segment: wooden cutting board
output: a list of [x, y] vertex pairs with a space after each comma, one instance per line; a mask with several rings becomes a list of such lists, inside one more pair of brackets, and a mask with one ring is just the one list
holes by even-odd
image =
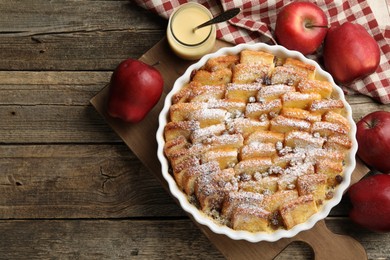
[[[95, 108], [105, 119], [112, 128], [123, 140], [132, 151], [161, 183], [168, 192], [168, 185], [162, 176], [160, 164], [157, 158], [157, 144], [155, 136], [158, 126], [158, 117], [164, 103], [165, 97], [172, 87], [175, 81], [193, 62], [179, 59], [171, 52], [166, 39], [162, 39], [139, 59], [148, 64], [156, 64], [155, 67], [160, 71], [164, 78], [164, 92], [159, 102], [148, 115], [144, 120], [137, 124], [126, 124], [119, 120], [111, 118], [106, 112], [106, 102], [108, 94], [108, 85], [99, 92], [96, 96], [91, 99], [91, 103]], [[303, 241], [310, 245], [313, 249], [316, 259], [367, 259], [366, 252], [360, 243], [348, 236], [335, 234], [328, 230], [323, 220], [317, 223], [312, 229], [300, 233], [294, 237], [279, 240], [275, 242], [266, 242], [252, 243], [242, 240], [236, 241], [231, 239], [226, 236], [216, 234], [204, 226], [197, 224], [215, 247], [219, 249], [224, 256], [228, 259], [272, 259], [276, 256], [293, 241]], [[358, 182], [369, 170], [358, 160], [357, 166], [352, 176], [352, 183]], [[217, 41], [215, 49], [231, 45], [221, 41]]]

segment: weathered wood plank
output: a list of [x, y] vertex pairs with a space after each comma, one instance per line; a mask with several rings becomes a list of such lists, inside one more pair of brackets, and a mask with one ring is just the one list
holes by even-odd
[[13, 105], [22, 106], [45, 105], [50, 105], [54, 106], [58, 105], [75, 106], [88, 106], [90, 98], [94, 96], [101, 88], [109, 83], [112, 71], [101, 72], [87, 71], [89, 72], [75, 71], [52, 72], [48, 71], [37, 72], [33, 71], [0, 71], [0, 105], [8, 106]]
[[164, 36], [167, 21], [126, 1], [50, 1], [37, 0], [26, 4], [22, 1], [0, 1], [0, 7], [1, 13], [0, 22], [0, 70], [112, 70], [122, 60], [128, 57], [137, 58], [144, 53]]
[[126, 31], [90, 32], [53, 33], [31, 36], [16, 36], [0, 35], [0, 70], [66, 70], [70, 71], [75, 70], [83, 71], [90, 70], [112, 70], [123, 60], [127, 58], [138, 58], [156, 43], [164, 36], [165, 32], [163, 31], [150, 32], [146, 33], [140, 32], [133, 32], [125, 30]]
[[108, 82], [112, 72], [12, 72], [6, 71], [0, 73], [0, 105], [1, 109], [0, 118], [0, 143], [58, 142], [121, 142], [119, 138], [108, 126], [89, 103], [90, 98], [94, 96]]
[[0, 232], [2, 236], [0, 243], [1, 259], [105, 259], [219, 259], [223, 259], [221, 255], [209, 242], [191, 221], [187, 220], [147, 221], [122, 220], [70, 221], [53, 220], [49, 221], [0, 221]]
[[82, 143], [122, 142], [119, 138], [105, 123], [91, 106], [52, 106], [45, 105], [19, 106], [10, 105], [1, 108], [2, 112], [0, 118], [0, 143], [62, 143], [67, 142], [76, 143]]
[[371, 98], [367, 96], [359, 94], [355, 95], [347, 95], [346, 98], [347, 101], [351, 106], [353, 114], [353, 118], [355, 122], [359, 121], [362, 117], [372, 112], [380, 110], [386, 111], [390, 111], [390, 106], [388, 105], [381, 104], [377, 102], [376, 102]]
[[28, 35], [37, 34], [85, 31], [112, 30], [152, 30], [161, 29], [163, 19], [137, 6], [130, 1], [116, 0], [102, 0], [98, 1], [92, 0], [85, 0], [81, 1], [77, 0], [57, 1], [34, 0], [27, 3], [22, 0], [16, 0], [12, 1], [0, 1], [0, 9], [2, 14], [0, 17], [0, 33], [4, 34], [21, 35]]
[[357, 225], [352, 222], [347, 218], [329, 218], [326, 222], [329, 229], [333, 232], [339, 234], [346, 234], [356, 239], [362, 244], [366, 251], [369, 259], [389, 259], [390, 255], [390, 249], [388, 245], [390, 244], [390, 233], [378, 233], [369, 231]]
[[[72, 221], [54, 220], [14, 220], [0, 221], [0, 232], [2, 236], [0, 243], [1, 259], [48, 259], [52, 258], [79, 259], [167, 259], [223, 259], [221, 255], [210, 243], [189, 219], [155, 220], [140, 220], [124, 219], [122, 220], [76, 220]], [[358, 238], [367, 251], [368, 259], [387, 259], [390, 254], [389, 248], [382, 245], [390, 240], [390, 233], [380, 234], [364, 232], [345, 219], [334, 218], [327, 221], [327, 225], [340, 233], [347, 234]], [[289, 259], [312, 259], [313, 255], [310, 248], [296, 242], [285, 249], [276, 259], [280, 260]]]
[[164, 216], [185, 216], [184, 212], [179, 208], [159, 183], [145, 168], [126, 146], [122, 145], [50, 145], [12, 146], [6, 145], [0, 147], [0, 219], [21, 218], [110, 218]]

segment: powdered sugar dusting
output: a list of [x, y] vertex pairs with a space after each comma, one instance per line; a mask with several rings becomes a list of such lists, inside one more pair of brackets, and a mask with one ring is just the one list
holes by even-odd
[[[184, 98], [177, 98], [171, 109], [172, 117], [177, 121], [175, 126], [166, 127], [166, 135], [170, 138], [166, 151], [180, 188], [189, 196], [189, 200], [201, 210], [221, 224], [231, 226], [235, 211], [240, 212], [240, 217], [245, 217], [245, 212], [260, 216], [270, 214], [268, 229], [274, 223], [278, 223], [278, 228], [285, 228], [282, 221], [280, 208], [289, 200], [300, 203], [295, 197], [309, 194], [299, 194], [298, 181], [302, 176], [316, 175], [325, 170], [323, 160], [334, 160], [338, 166], [344, 160], [348, 143], [348, 127], [340, 112], [342, 101], [324, 98], [319, 94], [302, 87], [305, 92], [301, 92], [297, 84], [304, 76], [301, 70], [311, 67], [288, 60], [289, 64], [283, 64], [283, 59], [278, 59], [278, 63], [271, 66], [262, 64], [250, 65], [236, 64], [230, 68], [233, 76], [230, 82], [215, 86], [199, 84], [208, 79], [202, 79], [187, 89]], [[334, 190], [335, 177], [324, 175], [327, 179], [325, 193], [329, 194]], [[298, 194], [281, 201], [274, 201], [291, 193]], [[182, 124], [179, 131], [175, 130], [180, 122], [193, 122], [189, 125]], [[218, 66], [213, 66], [213, 73], [219, 76]], [[197, 79], [209, 74], [202, 72]], [[318, 202], [318, 207], [322, 206], [322, 202]], [[337, 175], [343, 176], [341, 171]], [[272, 209], [269, 213], [266, 209]]]

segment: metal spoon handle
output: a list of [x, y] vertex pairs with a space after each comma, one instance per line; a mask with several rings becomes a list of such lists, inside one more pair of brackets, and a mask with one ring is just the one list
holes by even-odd
[[194, 31], [203, 27], [229, 20], [230, 19], [234, 17], [238, 14], [240, 13], [241, 9], [239, 8], [232, 8], [234, 9], [230, 9], [225, 12], [222, 13], [210, 20], [194, 28], [193, 31]]

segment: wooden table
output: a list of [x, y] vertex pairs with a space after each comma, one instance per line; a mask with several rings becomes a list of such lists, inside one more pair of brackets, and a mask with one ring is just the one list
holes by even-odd
[[[164, 37], [166, 21], [126, 1], [12, 1], [0, 0], [0, 235], [0, 259], [201, 259], [223, 259], [223, 255], [219, 252], [173, 200], [160, 184], [91, 105], [90, 101], [109, 81], [112, 71], [120, 61], [129, 57], [138, 58]], [[365, 248], [369, 259], [390, 259], [390, 234], [380, 234], [367, 231], [353, 224], [347, 216], [350, 206], [347, 196], [341, 202], [325, 221], [330, 230], [342, 234], [347, 234], [358, 240]], [[370, 112], [377, 110], [390, 110], [390, 105], [381, 105], [364, 96], [358, 95], [347, 98], [353, 109], [355, 121]], [[294, 242], [279, 255], [276, 259], [309, 259], [313, 257], [312, 249], [304, 243]]]

